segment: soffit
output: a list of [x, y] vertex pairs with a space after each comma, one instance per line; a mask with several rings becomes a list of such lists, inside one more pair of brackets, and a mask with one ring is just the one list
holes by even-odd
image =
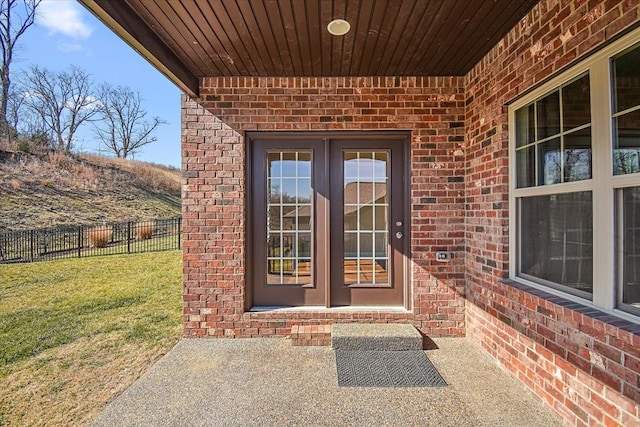
[[[210, 0], [78, 0], [190, 95], [197, 95], [199, 78], [218, 76], [459, 76], [466, 74], [538, 1], [534, 0]], [[331, 36], [325, 28], [335, 18], [343, 18], [351, 23], [351, 31], [343, 36]]]

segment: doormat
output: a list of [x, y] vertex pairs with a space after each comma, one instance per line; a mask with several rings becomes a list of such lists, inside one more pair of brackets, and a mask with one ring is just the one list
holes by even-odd
[[336, 350], [336, 360], [338, 385], [342, 387], [435, 387], [446, 386], [447, 384], [423, 351], [364, 351], [360, 350], [354, 351]]

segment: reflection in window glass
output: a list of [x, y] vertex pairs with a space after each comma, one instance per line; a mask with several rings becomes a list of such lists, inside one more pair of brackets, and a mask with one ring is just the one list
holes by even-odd
[[279, 151], [267, 153], [267, 189], [268, 193], [267, 210], [267, 284], [306, 284], [311, 282], [312, 243], [311, 228], [312, 199], [311, 182], [311, 152], [304, 151], [296, 152], [288, 152]]
[[591, 115], [589, 74], [586, 73], [536, 102], [520, 108], [515, 113], [516, 149], [516, 187], [521, 188], [590, 179], [592, 175], [591, 164]]
[[535, 141], [535, 109], [534, 104], [529, 104], [531, 105], [522, 108], [516, 111], [516, 146], [519, 147], [526, 145]]
[[614, 118], [614, 174], [624, 174], [640, 172], [640, 109], [619, 116]]
[[535, 163], [536, 156], [535, 155], [536, 146], [529, 146], [516, 152], [517, 188], [529, 187], [535, 185], [536, 170]]
[[563, 165], [564, 173], [564, 182], [576, 181], [590, 179], [592, 175], [591, 146], [591, 128], [587, 127], [577, 131], [564, 135]]
[[622, 194], [622, 223], [620, 234], [622, 241], [622, 303], [631, 305], [640, 309], [640, 187], [633, 187], [621, 190]]
[[639, 156], [640, 150], [640, 45], [612, 59], [612, 65], [614, 93], [614, 114], [613, 118], [614, 138], [613, 157], [615, 174], [624, 174], [640, 172]]
[[614, 81], [614, 101], [615, 113], [619, 113], [639, 105], [640, 101], [640, 85], [637, 84], [640, 77], [640, 46], [635, 46], [624, 53], [615, 57], [612, 62]]
[[578, 127], [589, 124], [591, 120], [590, 101], [590, 86], [589, 75], [585, 75], [562, 88], [562, 107], [563, 131], [569, 131]]
[[559, 91], [557, 91], [536, 102], [537, 116], [537, 139], [544, 139], [556, 135], [560, 132], [560, 98]]
[[344, 177], [344, 284], [387, 284], [389, 280], [387, 267], [389, 259], [387, 242], [388, 216], [389, 203], [387, 194], [389, 153], [385, 151], [345, 151], [343, 155]]
[[570, 289], [591, 294], [593, 285], [592, 196], [590, 191], [530, 197], [520, 199], [521, 236], [520, 241], [520, 273], [534, 279], [540, 279], [557, 284]]
[[538, 145], [538, 159], [540, 163], [539, 168], [540, 173], [541, 185], [547, 185], [561, 182], [561, 178], [562, 166], [560, 152], [560, 139], [557, 138]]

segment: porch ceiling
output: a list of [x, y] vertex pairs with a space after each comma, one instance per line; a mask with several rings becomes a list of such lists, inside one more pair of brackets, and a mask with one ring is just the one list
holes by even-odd
[[[78, 0], [189, 95], [198, 96], [198, 78], [212, 76], [408, 76], [465, 75], [539, 0], [208, 0]], [[346, 19], [351, 25], [351, 31], [343, 36], [331, 36], [325, 27], [335, 18]]]

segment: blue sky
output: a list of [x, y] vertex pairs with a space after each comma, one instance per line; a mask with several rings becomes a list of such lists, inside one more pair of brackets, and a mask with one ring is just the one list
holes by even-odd
[[[73, 64], [88, 72], [96, 84], [107, 82], [113, 85], [129, 86], [132, 90], [140, 93], [143, 99], [143, 105], [150, 117], [157, 116], [169, 122], [155, 130], [158, 141], [142, 148], [141, 152], [135, 155], [135, 159], [180, 167], [180, 90], [75, 0], [44, 0], [39, 9], [36, 24], [29, 29], [19, 41], [19, 49], [12, 70], [16, 71], [34, 64], [56, 71], [63, 71]], [[99, 153], [100, 145], [93, 135], [92, 125], [88, 124], [81, 129], [76, 146], [86, 152]], [[102, 148], [102, 154], [108, 153]]]

